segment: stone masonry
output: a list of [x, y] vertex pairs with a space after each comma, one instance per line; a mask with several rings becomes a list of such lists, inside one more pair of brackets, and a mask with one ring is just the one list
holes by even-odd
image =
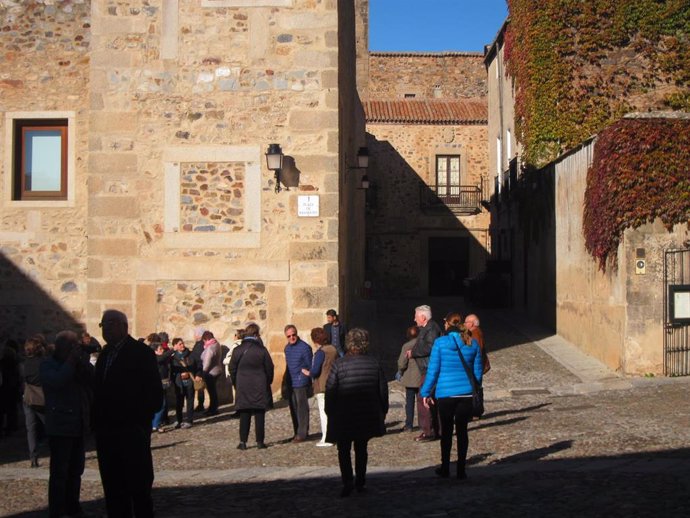
[[[268, 0], [255, 7], [238, 0], [153, 0], [145, 2], [122, 0], [39, 0], [31, 3], [9, 1], [0, 3], [0, 96], [2, 100], [0, 130], [4, 137], [0, 210], [0, 270], [8, 280], [0, 311], [9, 318], [0, 331], [19, 338], [40, 330], [50, 335], [63, 327], [84, 325], [94, 334], [103, 309], [116, 308], [130, 316], [131, 333], [139, 337], [156, 329], [191, 340], [194, 327], [203, 325], [228, 344], [237, 326], [249, 320], [256, 320], [279, 368], [284, 343], [283, 326], [290, 321], [304, 331], [323, 323], [325, 310], [341, 305], [341, 285], [349, 279], [339, 266], [341, 256], [340, 199], [343, 142], [354, 148], [355, 120], [339, 121], [339, 104], [354, 105], [356, 86], [339, 80], [339, 68], [353, 77], [355, 12], [351, 5], [333, 0]], [[28, 202], [13, 199], [12, 150], [14, 120], [57, 117], [68, 119], [70, 144], [67, 200]], [[266, 169], [264, 153], [270, 143], [280, 143], [286, 156], [285, 189], [275, 194], [273, 172]], [[297, 217], [298, 195], [305, 193], [320, 197], [317, 217]], [[357, 214], [347, 215], [355, 227]], [[357, 246], [347, 253], [358, 256]]]

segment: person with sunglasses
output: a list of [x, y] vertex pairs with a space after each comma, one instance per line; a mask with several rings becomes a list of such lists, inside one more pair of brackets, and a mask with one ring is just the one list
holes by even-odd
[[293, 425], [294, 435], [292, 442], [297, 443], [303, 442], [308, 438], [309, 422], [308, 390], [311, 384], [310, 376], [304, 374], [303, 369], [309, 371], [312, 365], [313, 355], [311, 347], [305, 342], [299, 338], [297, 328], [293, 324], [289, 324], [283, 329], [288, 342], [284, 350], [286, 362], [286, 374], [290, 387], [289, 407]]

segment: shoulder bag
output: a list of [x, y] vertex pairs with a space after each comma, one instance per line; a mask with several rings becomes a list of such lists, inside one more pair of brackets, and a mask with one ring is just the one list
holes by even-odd
[[42, 387], [28, 383], [25, 383], [25, 386], [23, 399], [26, 404], [31, 407], [35, 409], [37, 407], [45, 407], [45, 402], [44, 393]]
[[483, 387], [479, 384], [461, 352], [457, 341], [454, 336], [453, 339], [458, 347], [456, 349], [472, 387], [472, 398], [473, 408], [472, 415], [475, 417], [480, 417], [484, 412], [484, 402]]
[[203, 378], [197, 379], [189, 370], [186, 360], [186, 358], [181, 358], [180, 362], [190, 376], [193, 382], [194, 390], [197, 391], [202, 391], [206, 389], [206, 384]]

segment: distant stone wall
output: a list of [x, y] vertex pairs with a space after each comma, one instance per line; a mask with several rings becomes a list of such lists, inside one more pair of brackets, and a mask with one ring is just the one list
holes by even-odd
[[461, 185], [474, 186], [484, 185], [488, 189], [487, 125], [434, 125], [368, 124], [368, 147], [372, 156], [367, 174], [375, 184], [375, 189], [368, 192], [372, 206], [368, 221], [367, 261], [374, 296], [417, 296], [427, 294], [429, 262], [427, 243], [429, 238], [438, 237], [469, 238], [469, 274], [483, 271], [490, 244], [488, 234], [490, 220], [488, 212], [482, 208], [479, 213], [472, 215], [458, 215], [442, 207], [432, 210], [423, 209], [422, 201], [430, 192], [427, 186], [436, 186], [435, 161], [437, 155], [461, 155]]
[[482, 53], [399, 53], [371, 52], [369, 59], [369, 83], [366, 93], [367, 99], [402, 99], [409, 95], [413, 95], [418, 99], [432, 99], [437, 98], [454, 99], [487, 97], [487, 76]]
[[211, 330], [216, 335], [227, 341], [233, 337], [235, 329], [244, 327], [248, 321], [258, 323], [261, 329], [265, 328], [269, 303], [267, 299], [267, 292], [265, 283], [222, 281], [163, 281], [156, 284], [157, 297], [159, 308], [159, 318], [154, 329], [168, 332], [169, 336], [178, 336], [188, 339], [192, 337], [194, 329], [198, 327]]

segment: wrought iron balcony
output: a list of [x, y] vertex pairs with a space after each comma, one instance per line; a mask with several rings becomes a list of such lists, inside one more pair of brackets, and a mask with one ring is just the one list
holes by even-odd
[[475, 214], [481, 212], [482, 189], [475, 185], [443, 186], [439, 187], [435, 186], [423, 185], [420, 188], [420, 202], [422, 209], [432, 210], [435, 209], [447, 209], [454, 213], [469, 214]]

